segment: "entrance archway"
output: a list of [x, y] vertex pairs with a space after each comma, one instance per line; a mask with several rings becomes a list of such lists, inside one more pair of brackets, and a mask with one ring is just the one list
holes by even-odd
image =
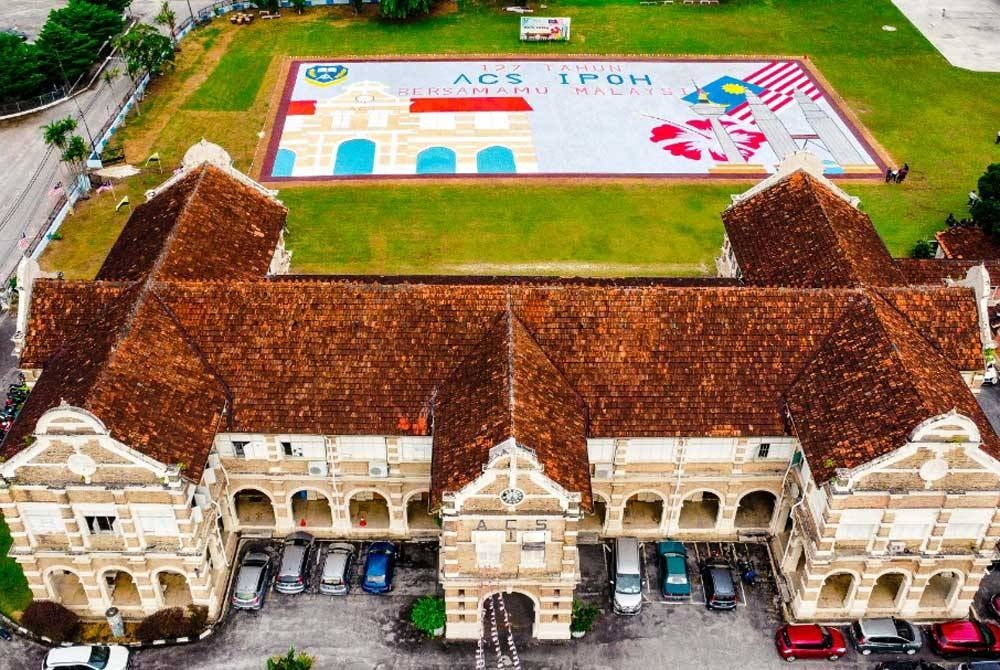
[[594, 496], [593, 501], [593, 512], [585, 514], [582, 519], [579, 526], [579, 531], [581, 532], [602, 534], [605, 526], [607, 515], [607, 505], [605, 501]]
[[273, 527], [275, 523], [275, 514], [271, 498], [264, 492], [254, 489], [245, 489], [237, 492], [233, 498], [237, 516], [241, 525], [254, 526], [268, 526]]
[[452, 174], [456, 172], [456, 155], [454, 151], [446, 147], [435, 146], [425, 149], [418, 153], [416, 161], [416, 174]]
[[868, 609], [893, 610], [898, 608], [904, 594], [907, 578], [903, 573], [891, 572], [880, 575], [876, 580], [869, 598]]
[[374, 491], [356, 491], [349, 500], [349, 512], [352, 528], [373, 530], [388, 529], [390, 518], [387, 499], [382, 495]]
[[89, 606], [89, 601], [79, 576], [73, 571], [62, 569], [55, 569], [49, 575], [49, 585], [53, 600], [68, 608]]
[[761, 490], [751, 492], [743, 496], [739, 501], [735, 518], [735, 527], [739, 529], [769, 529], [773, 517], [777, 498], [774, 494], [768, 491]]
[[161, 571], [157, 576], [156, 582], [164, 607], [178, 607], [185, 608], [193, 603], [193, 598], [187, 577], [180, 573], [169, 571]]
[[622, 525], [623, 529], [632, 531], [657, 530], [661, 527], [664, 510], [664, 501], [659, 495], [649, 492], [641, 492], [634, 495], [627, 500], [624, 508]]
[[294, 523], [300, 527], [324, 528], [333, 526], [333, 516], [329, 499], [323, 494], [310, 488], [294, 492], [291, 497], [292, 514]]
[[120, 570], [110, 570], [103, 573], [108, 597], [112, 605], [119, 608], [141, 606], [141, 598], [133, 577], [130, 573]]
[[826, 577], [820, 591], [817, 604], [817, 608], [836, 609], [843, 609], [848, 607], [853, 599], [856, 583], [855, 577], [848, 573], [836, 573]]
[[374, 167], [376, 146], [373, 141], [365, 139], [353, 139], [343, 142], [337, 149], [334, 168], [334, 175], [355, 175], [372, 174]]
[[920, 603], [920, 609], [950, 609], [962, 584], [960, 574], [948, 571], [935, 574], [930, 578], [921, 596]]
[[423, 490], [422, 492], [414, 494], [407, 500], [406, 508], [407, 514], [407, 522], [408, 526], [411, 531], [435, 531], [439, 528], [434, 518], [429, 512], [429, 492]]
[[491, 594], [484, 599], [482, 605], [483, 618], [482, 623], [483, 634], [488, 644], [487, 650], [492, 646], [492, 616], [491, 611], [496, 614], [497, 629], [500, 639], [501, 647], [506, 653], [507, 649], [505, 641], [508, 635], [512, 635], [516, 643], [527, 642], [532, 638], [537, 620], [538, 611], [534, 600], [528, 595], [518, 592], [505, 592]]
[[684, 500], [682, 504], [678, 521], [678, 528], [686, 530], [707, 530], [715, 528], [718, 522], [720, 507], [720, 499], [718, 495], [710, 491], [697, 491]]
[[492, 174], [515, 173], [516, 169], [515, 158], [512, 150], [503, 146], [492, 146], [477, 152], [477, 172], [481, 174]]

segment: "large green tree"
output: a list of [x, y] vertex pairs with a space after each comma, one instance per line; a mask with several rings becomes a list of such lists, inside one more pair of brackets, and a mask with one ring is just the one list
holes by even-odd
[[176, 13], [171, 9], [168, 0], [163, 0], [159, 13], [154, 18], [154, 22], [158, 25], [165, 26], [169, 31], [170, 37], [175, 46], [177, 43], [175, 35], [176, 25]]
[[119, 13], [106, 7], [92, 3], [87, 0], [70, 0], [67, 6], [50, 12], [47, 22], [56, 22], [73, 31], [88, 36], [94, 43], [95, 47], [99, 47], [104, 41], [118, 34], [123, 29], [123, 21]]
[[166, 66], [173, 63], [173, 51], [171, 39], [165, 36], [151, 25], [139, 23], [126, 33], [120, 36], [115, 40], [115, 44], [125, 61], [126, 71], [133, 82], [147, 70], [152, 74], [157, 74]]
[[71, 85], [93, 65], [97, 44], [88, 36], [69, 29], [57, 22], [49, 21], [44, 25], [36, 43], [40, 63], [44, 71], [52, 81], [67, 82]]
[[397, 19], [404, 19], [419, 14], [425, 14], [429, 12], [431, 3], [430, 0], [381, 0], [380, 4], [381, 12], [386, 17]]
[[93, 4], [109, 8], [119, 14], [123, 13], [127, 7], [131, 5], [132, 0], [87, 0]]
[[46, 86], [47, 77], [40, 67], [37, 47], [33, 44], [29, 44], [19, 37], [9, 33], [0, 33], [0, 63], [4, 63], [0, 70], [0, 102], [21, 100], [39, 94]]
[[988, 166], [983, 175], [978, 180], [978, 192], [979, 198], [970, 205], [970, 212], [975, 223], [988, 233], [1000, 238], [1000, 163], [995, 163]]

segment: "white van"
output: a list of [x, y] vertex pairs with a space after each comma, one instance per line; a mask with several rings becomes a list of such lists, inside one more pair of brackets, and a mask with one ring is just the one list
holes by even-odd
[[636, 615], [641, 611], [642, 595], [641, 565], [638, 540], [633, 537], [621, 537], [616, 540], [614, 556], [615, 560], [615, 568], [613, 600], [613, 608], [616, 613], [624, 615]]

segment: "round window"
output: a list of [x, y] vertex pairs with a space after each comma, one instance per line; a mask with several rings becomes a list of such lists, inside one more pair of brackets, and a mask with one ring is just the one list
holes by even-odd
[[919, 470], [919, 475], [924, 481], [931, 482], [941, 479], [948, 473], [949, 469], [948, 463], [944, 460], [939, 458], [935, 458], [924, 463]]

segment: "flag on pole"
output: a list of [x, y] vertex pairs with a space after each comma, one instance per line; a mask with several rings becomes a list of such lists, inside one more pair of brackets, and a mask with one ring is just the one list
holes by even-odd
[[116, 214], [122, 207], [126, 206], [130, 206], [129, 197], [126, 195], [119, 201], [115, 208]]
[[102, 184], [95, 189], [95, 194], [100, 194], [104, 192], [108, 192], [113, 191], [112, 183], [108, 182]]
[[155, 152], [149, 156], [146, 161], [144, 166], [148, 166], [152, 162], [160, 163], [160, 158], [158, 152]]

